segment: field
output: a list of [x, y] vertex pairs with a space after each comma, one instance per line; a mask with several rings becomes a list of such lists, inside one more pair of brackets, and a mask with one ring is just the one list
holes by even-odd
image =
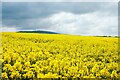
[[5, 79], [9, 78], [10, 79], [26, 79], [47, 78], [77, 78], [75, 79], [82, 78], [100, 78], [105, 79], [118, 78], [120, 75], [120, 70], [118, 66], [119, 59], [118, 56], [118, 38], [97, 37], [83, 36], [68, 35], [58, 34], [45, 34], [25, 33], [16, 33], [12, 32], [10, 33], [5, 32], [7, 33], [2, 33], [2, 60], [1, 58], [2, 64], [2, 78]]

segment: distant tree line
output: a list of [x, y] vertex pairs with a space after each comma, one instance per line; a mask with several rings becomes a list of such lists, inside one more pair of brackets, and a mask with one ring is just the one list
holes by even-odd
[[95, 36], [98, 37], [109, 37], [120, 38], [119, 36]]

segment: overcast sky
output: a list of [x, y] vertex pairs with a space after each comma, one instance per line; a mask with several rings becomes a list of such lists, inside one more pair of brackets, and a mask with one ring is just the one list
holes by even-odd
[[120, 0], [0, 0], [3, 2], [118, 2]]
[[72, 34], [85, 35], [117, 35], [118, 33], [118, 3], [116, 2], [6, 2], [2, 3], [2, 31], [9, 31], [28, 30], [37, 30], [35, 29], [51, 30], [56, 32]]

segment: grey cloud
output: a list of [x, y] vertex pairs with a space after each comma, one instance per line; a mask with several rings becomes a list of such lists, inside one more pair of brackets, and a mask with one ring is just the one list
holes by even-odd
[[2, 3], [0, 1], [0, 28], [2, 25]]
[[[79, 14], [90, 13], [95, 11], [104, 10], [111, 11], [112, 9], [112, 11], [116, 9], [115, 7], [116, 7], [115, 5], [111, 6], [109, 6], [110, 3], [101, 3], [95, 2], [91, 3], [85, 2], [60, 2], [61, 3], [55, 2], [37, 2], [39, 3], [34, 2], [30, 3], [32, 2], [20, 2], [22, 3], [14, 2], [4, 2], [2, 6], [3, 10], [2, 8], [3, 12], [2, 10], [3, 14], [3, 19], [23, 19], [38, 18], [38, 17], [40, 18], [47, 17], [55, 13], [62, 12], [60, 11], [70, 12], [75, 14]], [[116, 14], [115, 12], [116, 12], [115, 10], [114, 12], [114, 13], [111, 14]], [[104, 6], [107, 4], [108, 6]], [[110, 10], [107, 10], [108, 8]], [[105, 9], [106, 7], [107, 9]]]
[[0, 0], [3, 2], [118, 2], [120, 0]]
[[[117, 3], [113, 3], [95, 2], [59, 2], [61, 3], [55, 2], [46, 2], [48, 3], [41, 2], [37, 3], [33, 2], [32, 3], [28, 2], [20, 2], [22, 3], [14, 2], [4, 2], [2, 6], [2, 12], [3, 14], [2, 18], [3, 22], [3, 26], [12, 27], [17, 28], [15, 29], [19, 30], [42, 29], [48, 29], [54, 30], [59, 32], [77, 34], [83, 34], [87, 35], [95, 33], [98, 30], [100, 30], [99, 33], [108, 34], [116, 34], [116, 29], [117, 25], [113, 25], [117, 23], [110, 22], [113, 24], [109, 25], [108, 24], [108, 22], [106, 22], [107, 24], [102, 24], [102, 21], [107, 20], [109, 19], [106, 17], [117, 17]], [[62, 20], [61, 18], [58, 17], [62, 15], [59, 13], [64, 13], [66, 14], [62, 16]], [[59, 18], [58, 20], [54, 19], [55, 18]], [[102, 27], [102, 25], [104, 25], [105, 28]], [[79, 15], [78, 18], [75, 16]], [[68, 14], [73, 14], [69, 16]], [[92, 18], [91, 16], [92, 13]], [[112, 28], [115, 27], [114, 29]], [[112, 19], [111, 21], [113, 21]], [[82, 17], [83, 16], [85, 17]], [[97, 21], [99, 22], [96, 22]], [[97, 26], [98, 25], [100, 26]], [[91, 33], [92, 32], [94, 33]]]

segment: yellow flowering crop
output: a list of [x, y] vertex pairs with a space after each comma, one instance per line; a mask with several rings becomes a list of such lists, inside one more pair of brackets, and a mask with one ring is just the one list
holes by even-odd
[[118, 66], [119, 59], [118, 54], [118, 38], [97, 37], [83, 36], [66, 35], [60, 34], [44, 34], [24, 33], [23, 33], [6, 32], [2, 33], [2, 60], [1, 58], [2, 66], [2, 78], [5, 79], [22, 79], [20, 80], [29, 79], [52, 78], [100, 78], [104, 79], [119, 78], [120, 74], [120, 70]]

